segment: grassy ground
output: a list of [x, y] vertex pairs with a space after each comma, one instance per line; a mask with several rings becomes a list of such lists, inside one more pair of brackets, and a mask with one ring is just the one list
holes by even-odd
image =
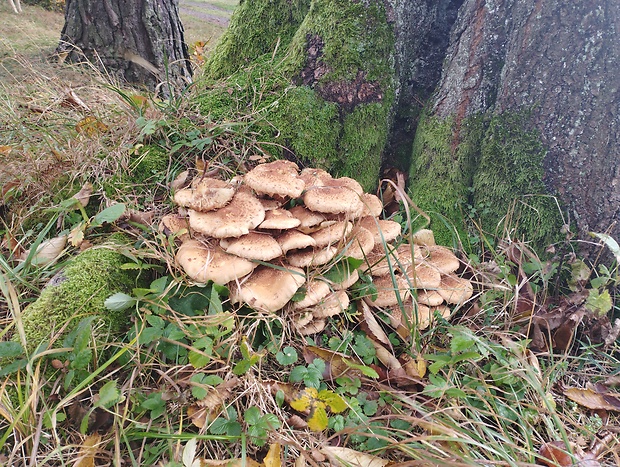
[[[308, 339], [298, 335], [289, 316], [260, 312], [230, 303], [227, 289], [213, 285], [192, 286], [174, 264], [175, 239], [158, 231], [157, 219], [170, 210], [169, 183], [184, 167], [169, 160], [169, 153], [188, 163], [199, 154], [225, 174], [262, 155], [242, 122], [211, 122], [195, 113], [191, 95], [175, 105], [128, 105], [141, 96], [95, 71], [56, 65], [45, 60], [55, 47], [63, 16], [26, 6], [24, 16], [15, 17], [4, 2], [0, 4], [0, 193], [0, 215], [0, 465], [122, 465], [201, 466], [228, 459], [231, 466], [431, 466], [448, 465], [592, 467], [620, 465], [617, 421], [620, 348], [616, 340], [594, 343], [620, 313], [614, 293], [620, 283], [617, 265], [586, 267], [573, 255], [571, 241], [556, 245], [556, 254], [542, 261], [523, 244], [506, 242], [472, 230], [470, 243], [478, 247], [469, 257], [461, 253], [460, 271], [473, 281], [476, 293], [467, 303], [452, 309], [450, 322], [437, 317], [434, 326], [422, 333], [409, 321], [396, 330], [384, 310], [353, 307], [328, 321], [325, 331]], [[21, 313], [42, 289], [70, 258], [119, 229], [132, 240], [122, 251], [128, 261], [122, 268], [150, 277], [151, 284], [116, 298], [109, 306], [126, 307], [128, 332], [104, 343], [90, 340], [90, 326], [79, 327], [45, 354], [23, 356], [16, 345], [23, 328]], [[189, 41], [216, 39], [236, 2], [185, 1], [180, 3]], [[37, 255], [24, 254], [30, 246], [59, 234], [68, 234], [70, 242], [59, 250], [59, 263], [36, 264]], [[82, 211], [68, 201], [87, 181], [93, 186], [89, 204]], [[364, 281], [354, 290], [355, 304], [373, 289]], [[6, 357], [26, 366], [6, 366]], [[409, 226], [405, 211], [396, 217]], [[112, 203], [126, 203], [127, 211]]]

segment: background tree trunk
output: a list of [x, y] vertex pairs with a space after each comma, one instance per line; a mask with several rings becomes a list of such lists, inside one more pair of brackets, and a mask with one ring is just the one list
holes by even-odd
[[[608, 0], [591, 7], [589, 2], [566, 3], [559, 0], [355, 0], [243, 0], [206, 70], [214, 80], [207, 83], [201, 96], [202, 110], [218, 119], [246, 113], [249, 107], [270, 124], [260, 127], [265, 140], [288, 148], [279, 154], [360, 179], [367, 189], [377, 184], [380, 167], [394, 166], [409, 173], [413, 200], [435, 214], [433, 227], [446, 243], [453, 239], [446, 217], [462, 235], [467, 233], [463, 220], [470, 215], [487, 230], [527, 240], [541, 247], [560, 238], [563, 223], [577, 225], [581, 234], [591, 230], [620, 236], [619, 80], [620, 46], [617, 29], [620, 19], [620, 3]], [[270, 11], [280, 12], [274, 25], [262, 17]], [[214, 81], [230, 73], [227, 85]], [[248, 36], [266, 39], [248, 41]]]
[[108, 73], [112, 74], [125, 81], [144, 84], [152, 90], [164, 82], [163, 93], [170, 93], [169, 84], [176, 88], [186, 86], [191, 78], [191, 71], [187, 46], [184, 41], [183, 29], [178, 12], [178, 0], [67, 0], [65, 10], [65, 24], [61, 34], [61, 40], [57, 50], [60, 56], [74, 62], [84, 61], [85, 58]]

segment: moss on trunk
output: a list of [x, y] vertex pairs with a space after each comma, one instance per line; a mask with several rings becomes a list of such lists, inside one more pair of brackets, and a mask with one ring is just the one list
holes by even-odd
[[[562, 220], [555, 198], [550, 196], [543, 180], [543, 162], [545, 151], [537, 133], [526, 129], [527, 117], [523, 114], [505, 113], [500, 115], [480, 114], [464, 119], [458, 128], [453, 120], [425, 116], [418, 127], [413, 150], [413, 160], [410, 173], [412, 198], [422, 208], [430, 211], [433, 218], [432, 225], [439, 242], [448, 244], [454, 242], [453, 231], [462, 236], [467, 234], [466, 219], [471, 218], [487, 233], [496, 233], [515, 239], [524, 239], [540, 249], [559, 239]], [[451, 222], [454, 230], [446, 225], [445, 218]]]

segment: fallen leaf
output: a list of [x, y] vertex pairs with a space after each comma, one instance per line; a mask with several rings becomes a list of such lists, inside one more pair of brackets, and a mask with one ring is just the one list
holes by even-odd
[[321, 452], [327, 456], [336, 466], [349, 467], [353, 466], [358, 467], [382, 467], [388, 464], [389, 461], [376, 456], [342, 447], [330, 446], [321, 447]]
[[312, 346], [306, 346], [302, 352], [304, 359], [308, 364], [313, 362], [317, 358], [322, 359], [326, 364], [323, 378], [327, 380], [334, 380], [339, 377], [346, 375], [353, 377], [360, 377], [362, 373], [363, 362], [345, 355], [330, 350]]
[[93, 186], [90, 182], [86, 182], [78, 192], [71, 197], [78, 200], [82, 207], [86, 207], [88, 204], [91, 196], [93, 192]]
[[220, 384], [208, 392], [207, 395], [196, 403], [188, 407], [188, 414], [193, 424], [199, 428], [203, 428], [208, 423], [214, 420], [220, 412], [222, 407], [230, 397], [232, 393], [232, 389], [236, 387], [239, 382], [239, 378], [233, 378]]
[[309, 414], [307, 421], [309, 428], [314, 431], [322, 431], [327, 428], [329, 419], [328, 420], [327, 409], [334, 413], [339, 413], [345, 410], [347, 407], [345, 400], [340, 396], [332, 391], [328, 390], [319, 391], [315, 388], [307, 387], [299, 393], [298, 397], [294, 398], [289, 404], [291, 408], [301, 413]]
[[246, 458], [244, 459], [237, 459], [217, 460], [213, 460], [201, 459], [201, 466], [231, 467], [260, 467], [263, 465], [250, 458]]
[[87, 436], [80, 447], [78, 458], [75, 463], [73, 467], [95, 467], [95, 460], [100, 450], [99, 445], [101, 441], [101, 435], [96, 434]]
[[1, 145], [0, 148], [0, 155], [7, 156], [9, 155], [13, 148], [12, 146], [6, 145]]
[[[45, 266], [54, 263], [59, 257], [63, 251], [67, 243], [67, 235], [56, 237], [45, 241], [40, 244], [31, 259], [31, 263], [35, 266]], [[30, 250], [26, 250], [21, 256], [21, 260], [25, 260], [30, 254]]]
[[263, 460], [264, 467], [281, 467], [281, 449], [279, 443], [275, 443], [270, 445], [269, 451]]
[[361, 304], [363, 312], [363, 320], [361, 320], [361, 324], [366, 328], [367, 333], [371, 339], [375, 339], [391, 348], [391, 344], [388, 337], [379, 323], [375, 317], [370, 307], [366, 303], [365, 301], [361, 300], [357, 303]]
[[620, 411], [620, 394], [614, 394], [596, 391], [591, 388], [582, 389], [578, 388], [569, 388], [564, 390], [564, 395], [571, 400], [587, 408], [594, 410]]
[[99, 134], [104, 133], [108, 131], [108, 127], [98, 119], [93, 116], [87, 116], [81, 120], [76, 124], [75, 128], [78, 133], [87, 135], [89, 137], [93, 137]]

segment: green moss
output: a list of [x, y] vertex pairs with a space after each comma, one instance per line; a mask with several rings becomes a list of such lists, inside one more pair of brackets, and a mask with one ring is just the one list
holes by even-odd
[[455, 230], [464, 240], [467, 230], [466, 220], [471, 216], [484, 231], [506, 235], [502, 230], [507, 230], [512, 238], [522, 238], [541, 248], [558, 237], [561, 220], [554, 198], [549, 197], [542, 179], [544, 150], [536, 133], [525, 129], [526, 120], [522, 114], [504, 114], [500, 115], [478, 115], [464, 120], [458, 129], [453, 119], [441, 120], [426, 116], [421, 119], [414, 143], [410, 175], [412, 199], [422, 208], [430, 212], [432, 219], [431, 227], [435, 232], [438, 242], [449, 244], [453, 242]]
[[104, 245], [87, 249], [71, 260], [46, 286], [37, 300], [23, 310], [22, 321], [29, 352], [33, 350], [42, 342], [49, 341], [52, 336], [64, 335], [69, 332], [86, 316], [96, 316], [103, 325], [96, 330], [103, 335], [121, 330], [128, 325], [127, 312], [113, 312], [105, 308], [104, 302], [108, 297], [117, 292], [130, 293], [137, 281], [135, 272], [122, 269], [121, 265], [128, 262], [126, 257], [116, 251], [119, 247], [119, 242], [111, 242]]
[[218, 79], [226, 77], [246, 66], [264, 54], [271, 54], [277, 49], [283, 52], [287, 48], [295, 32], [307, 13], [310, 5], [310, 0], [242, 0], [233, 15], [228, 28], [221, 38], [205, 67], [207, 75], [212, 78]]

